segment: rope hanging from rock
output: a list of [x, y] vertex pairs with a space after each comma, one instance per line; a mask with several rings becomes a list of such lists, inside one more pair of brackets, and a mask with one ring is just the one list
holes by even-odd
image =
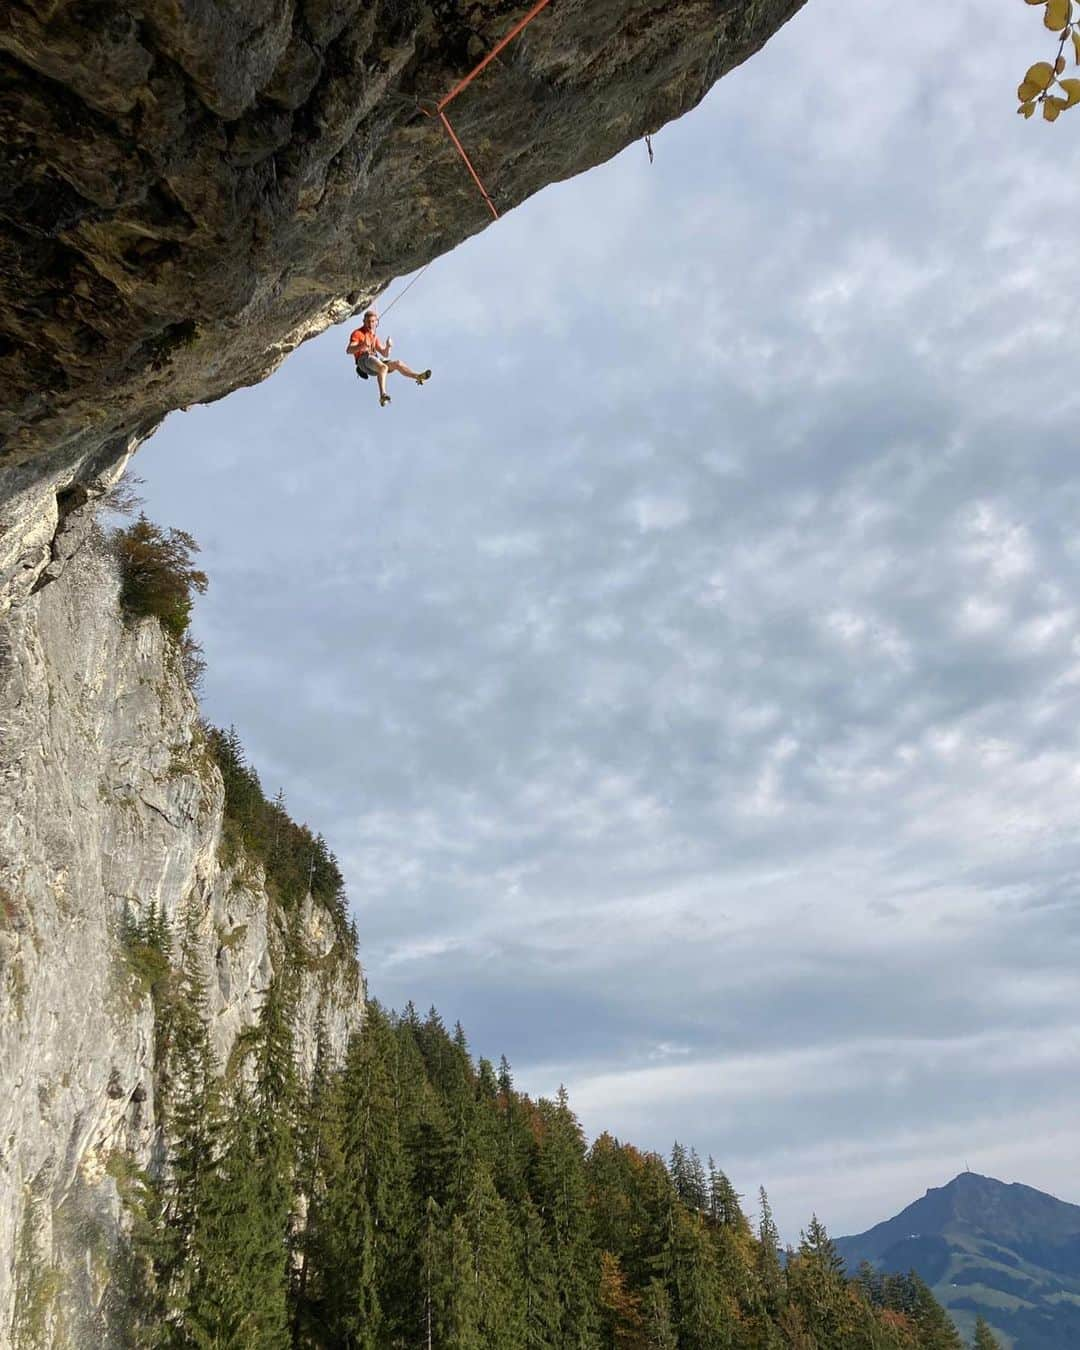
[[[499, 219], [499, 213], [452, 127], [444, 111], [447, 105], [470, 84], [491, 61], [549, 4], [551, 0], [538, 0], [532, 8], [460, 82], [441, 100], [436, 104], [433, 111], [421, 108], [426, 116], [439, 118], [477, 186], [494, 219]], [[432, 264], [428, 262], [417, 274], [381, 311], [383, 317], [424, 274]]]
[[549, 4], [551, 0], [538, 0], [529, 11], [455, 87], [436, 104], [434, 113], [422, 108], [426, 116], [439, 118], [484, 199], [494, 219], [499, 219], [499, 213], [449, 121], [444, 110], [519, 33]]
[[393, 307], [424, 274], [433, 263], [429, 262], [403, 287], [390, 303], [381, 309], [381, 316], [385, 318], [385, 316]]

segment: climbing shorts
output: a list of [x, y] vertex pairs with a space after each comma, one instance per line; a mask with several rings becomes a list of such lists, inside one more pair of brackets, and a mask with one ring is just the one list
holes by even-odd
[[356, 372], [362, 379], [371, 376], [377, 376], [381, 370], [385, 368], [385, 363], [369, 353], [356, 357]]

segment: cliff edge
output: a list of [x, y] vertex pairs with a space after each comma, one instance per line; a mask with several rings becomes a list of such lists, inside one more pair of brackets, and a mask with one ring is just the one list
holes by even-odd
[[[79, 511], [118, 474], [128, 454], [172, 409], [214, 399], [266, 377], [295, 345], [360, 308], [395, 276], [410, 272], [491, 223], [488, 209], [438, 122], [426, 114], [523, 15], [527, 7], [495, 0], [455, 3], [388, 0], [253, 0], [237, 7], [172, 0], [143, 6], [108, 0], [11, 0], [0, 14], [0, 609], [58, 572], [80, 541]], [[454, 126], [503, 212], [547, 184], [582, 172], [697, 104], [716, 79], [752, 55], [803, 4], [800, 0], [554, 0], [452, 105]]]

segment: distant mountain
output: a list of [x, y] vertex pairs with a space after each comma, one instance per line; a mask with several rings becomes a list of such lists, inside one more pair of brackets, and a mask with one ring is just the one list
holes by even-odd
[[864, 1260], [882, 1271], [903, 1273], [913, 1269], [928, 1283], [970, 1343], [976, 1317], [982, 1314], [1006, 1350], [1080, 1350], [1080, 1208], [1022, 1184], [1007, 1184], [966, 1171], [943, 1187], [932, 1189], [897, 1215], [862, 1234], [835, 1241], [851, 1275]]

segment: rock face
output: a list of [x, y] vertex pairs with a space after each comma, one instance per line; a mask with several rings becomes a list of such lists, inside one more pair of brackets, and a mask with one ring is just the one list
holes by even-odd
[[[260, 868], [242, 857], [222, 862], [223, 790], [220, 774], [208, 754], [176, 650], [154, 619], [122, 620], [113, 565], [98, 549], [88, 548], [83, 564], [15, 609], [0, 640], [0, 1082], [0, 1346], [23, 1342], [87, 1346], [108, 1344], [101, 1310], [123, 1221], [116, 1175], [150, 1163], [161, 1142], [155, 1106], [154, 1017], [150, 995], [124, 961], [122, 919], [156, 906], [175, 928], [193, 906], [208, 989], [211, 1037], [219, 1064], [224, 1066], [240, 1032], [254, 1024], [276, 966], [282, 962], [281, 911], [265, 891]], [[339, 1058], [363, 1011], [363, 983], [354, 956], [338, 942], [330, 915], [309, 900], [300, 915], [304, 964], [294, 1028], [300, 1071], [311, 1076], [317, 1027], [329, 1058]]]
[[[71, 516], [171, 409], [213, 399], [264, 378], [296, 344], [356, 310], [391, 279], [425, 263], [490, 223], [488, 210], [439, 124], [425, 114], [526, 11], [512, 0], [253, 0], [234, 5], [177, 0], [135, 5], [114, 0], [8, 0], [0, 9], [0, 603], [28, 592], [74, 545]], [[454, 124], [501, 211], [542, 187], [593, 166], [696, 104], [716, 79], [755, 52], [804, 0], [554, 0], [451, 106]]]

